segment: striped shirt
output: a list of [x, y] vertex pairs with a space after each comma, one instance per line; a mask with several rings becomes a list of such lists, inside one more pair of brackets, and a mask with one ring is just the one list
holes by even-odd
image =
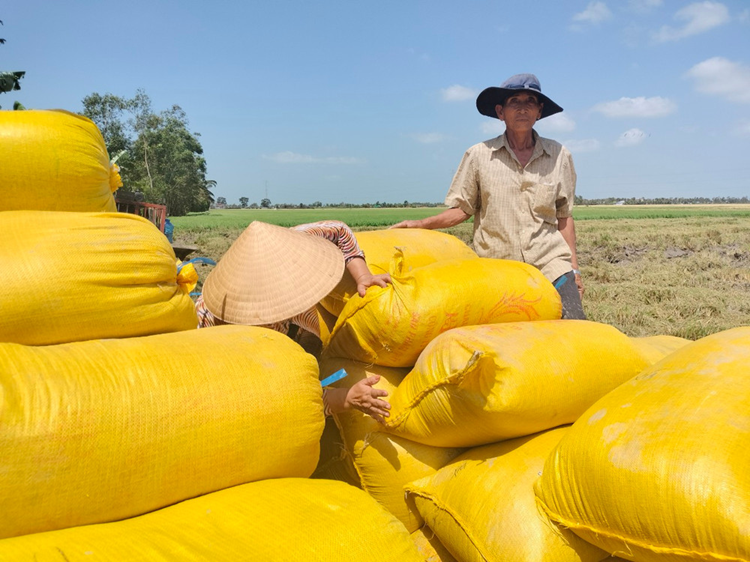
[[474, 248], [479, 256], [520, 261], [535, 265], [551, 282], [572, 269], [572, 256], [570, 248], [558, 230], [557, 219], [571, 217], [575, 194], [576, 176], [571, 153], [556, 141], [540, 137], [534, 130], [535, 148], [526, 166], [522, 166], [510, 147], [505, 134], [473, 146], [466, 152], [456, 173], [445, 201], [446, 206], [457, 208], [474, 217]]
[[[353, 259], [358, 258], [364, 259], [364, 253], [359, 247], [353, 232], [346, 224], [340, 221], [329, 220], [298, 225], [291, 229], [324, 238], [337, 245], [342, 253], [347, 264]], [[290, 326], [293, 324], [320, 337], [320, 322], [318, 313], [314, 307], [288, 320], [262, 326], [285, 334], [289, 333]], [[202, 328], [226, 323], [217, 318], [206, 308], [202, 295], [197, 298], [195, 305], [199, 321], [198, 328]]]

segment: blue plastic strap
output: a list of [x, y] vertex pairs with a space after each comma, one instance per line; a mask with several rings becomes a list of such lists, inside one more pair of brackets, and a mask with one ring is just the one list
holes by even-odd
[[344, 378], [349, 375], [344, 369], [340, 369], [331, 375], [321, 381], [321, 386], [324, 387], [328, 386], [333, 383]]
[[179, 274], [182, 268], [186, 265], [192, 263], [204, 263], [210, 265], [216, 265], [215, 261], [209, 258], [205, 257], [196, 257], [180, 264], [177, 269], [177, 273]]

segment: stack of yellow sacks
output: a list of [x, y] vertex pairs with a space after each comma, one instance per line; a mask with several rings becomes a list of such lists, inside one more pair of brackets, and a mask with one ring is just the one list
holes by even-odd
[[417, 560], [421, 559], [404, 526], [361, 491], [342, 483], [308, 480], [317, 463], [324, 418], [317, 362], [287, 337], [263, 328], [228, 326], [199, 330], [188, 289], [194, 280], [178, 275], [176, 258], [165, 237], [146, 219], [113, 213], [112, 187], [116, 185], [98, 129], [87, 119], [60, 111], [0, 112], [0, 225], [7, 236], [0, 253], [5, 269], [0, 291], [0, 489], [0, 560]]
[[[340, 433], [323, 436], [331, 452], [318, 474], [357, 483], [404, 522], [426, 559], [568, 562], [612, 559], [613, 554], [627, 560], [675, 559], [747, 560], [747, 537], [744, 531], [730, 541], [731, 532], [748, 524], [748, 477], [737, 475], [739, 436], [747, 437], [748, 416], [734, 422], [740, 433], [722, 441], [723, 428], [699, 438], [704, 449], [712, 439], [722, 447], [702, 466], [688, 468], [686, 457], [699, 454], [695, 447], [669, 458], [698, 426], [711, 426], [706, 417], [694, 422], [684, 413], [697, 406], [689, 400], [705, 395], [704, 389], [687, 392], [692, 398], [669, 407], [656, 406], [668, 391], [648, 403], [658, 419], [632, 435], [621, 462], [612, 471], [610, 484], [602, 478], [590, 478], [588, 470], [607, 474], [607, 463], [613, 463], [612, 442], [619, 442], [642, 413], [630, 399], [617, 398], [615, 424], [599, 424], [598, 400], [605, 401], [658, 367], [650, 367], [667, 356], [679, 358], [680, 368], [695, 373], [695, 355], [670, 355], [691, 342], [670, 336], [631, 339], [612, 327], [589, 321], [467, 322], [465, 326], [440, 332], [420, 351], [413, 366], [396, 362], [413, 355], [413, 343], [427, 339], [418, 329], [431, 335], [433, 309], [424, 312], [432, 295], [409, 300], [421, 289], [441, 294], [448, 316], [456, 308], [470, 308], [494, 294], [488, 286], [477, 291], [463, 276], [479, 258], [465, 258], [461, 266], [452, 265], [452, 293], [441, 292], [438, 269], [443, 257], [452, 257], [443, 249], [432, 266], [419, 266], [404, 276], [405, 248], [418, 248], [415, 240], [393, 240], [399, 233], [357, 234], [366, 253], [375, 253], [370, 246], [378, 235], [391, 246], [392, 264], [370, 264], [393, 272], [394, 288], [371, 290], [363, 300], [349, 294], [321, 360], [321, 376], [344, 366], [351, 375], [338, 384], [348, 386], [370, 375], [382, 376], [377, 386], [389, 391], [392, 411], [384, 426], [356, 411], [334, 416]], [[681, 490], [675, 498], [668, 495], [685, 486], [700, 488], [705, 479], [717, 484], [731, 474], [732, 490], [741, 497], [730, 505], [703, 509], [693, 516], [672, 516], [674, 509], [696, 510], [702, 492]], [[629, 478], [628, 471], [639, 472], [640, 449], [653, 431], [653, 458], [639, 478]], [[364, 319], [365, 327], [351, 326], [376, 298], [389, 302]], [[734, 348], [724, 346], [729, 355], [750, 351], [750, 334], [744, 332], [745, 342], [737, 334]], [[714, 382], [727, 392], [738, 389], [738, 381], [718, 376]], [[722, 518], [702, 537], [700, 516]], [[669, 485], [667, 472], [671, 463], [685, 464]], [[421, 233], [424, 249], [436, 245], [428, 239], [440, 233]], [[430, 267], [433, 272], [419, 288], [419, 272]], [[652, 496], [653, 480], [663, 480], [659, 496]], [[416, 321], [403, 329], [402, 309]], [[733, 403], [747, 399], [748, 382]], [[679, 439], [671, 428], [685, 423]], [[418, 287], [403, 287], [403, 276]], [[628, 499], [619, 501], [618, 493], [629, 493]], [[730, 513], [740, 520], [729, 526]], [[621, 504], [609, 512], [608, 502]], [[541, 298], [555, 301], [549, 291]], [[335, 342], [343, 334], [345, 344]]]

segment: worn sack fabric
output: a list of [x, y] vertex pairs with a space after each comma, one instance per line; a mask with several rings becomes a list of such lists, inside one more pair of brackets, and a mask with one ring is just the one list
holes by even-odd
[[[471, 259], [477, 257], [476, 253], [462, 241], [456, 237], [443, 232], [423, 229], [387, 229], [361, 232], [355, 233], [358, 244], [363, 251], [370, 270], [375, 274], [388, 273], [400, 275], [433, 263], [453, 259]], [[344, 275], [340, 283], [321, 303], [331, 313], [338, 316], [349, 299], [357, 293], [356, 285], [351, 275]]]
[[305, 561], [324, 562], [347, 560], [362, 562], [423, 562], [404, 526], [360, 490], [339, 482], [290, 478], [281, 478], [256, 482], [217, 492], [135, 518], [101, 525], [86, 526], [0, 541], [0, 559], [16, 562], [88, 562], [92, 560], [115, 560], [119, 562], [157, 562], [192, 561], [233, 562], [244, 560], [271, 562]]
[[189, 291], [193, 280], [178, 273], [176, 256], [165, 236], [150, 222], [138, 216], [121, 213], [77, 213], [34, 211], [7, 211], [0, 214], [0, 230], [5, 234], [0, 248], [0, 261], [4, 266], [0, 294], [2, 309], [0, 316], [0, 342], [12, 342], [30, 345], [43, 345], [95, 339], [128, 337], [195, 329], [198, 321]]
[[462, 562], [597, 562], [609, 556], [606, 552], [587, 543], [568, 530], [557, 527], [537, 509], [533, 487], [541, 472], [546, 458], [567, 430], [566, 426], [542, 433], [472, 449], [462, 454], [433, 475], [407, 485], [407, 492], [413, 495], [419, 512], [444, 545]]
[[657, 336], [637, 337], [632, 337], [631, 341], [648, 361], [650, 365], [657, 363], [665, 357], [677, 350], [691, 343], [691, 340], [674, 336], [664, 335], [655, 335]]
[[[332, 415], [340, 431], [347, 461], [351, 464], [363, 489], [400, 520], [410, 532], [416, 531], [424, 524], [411, 499], [406, 497], [402, 486], [412, 481], [432, 474], [462, 452], [462, 449], [452, 448], [432, 447], [380, 432], [381, 425], [371, 417], [357, 410], [351, 410]], [[381, 375], [381, 380], [373, 386], [390, 392], [384, 399], [388, 402], [397, 385], [406, 374], [406, 370], [362, 364], [352, 360], [323, 360], [320, 366], [321, 378], [344, 368], [349, 375], [333, 386], [349, 388], [359, 381], [373, 375]]]
[[365, 297], [354, 296], [348, 302], [338, 319], [328, 344], [323, 353], [327, 357], [342, 357], [379, 365], [397, 367], [411, 367], [427, 344], [440, 334], [452, 328], [470, 325], [553, 319], [560, 318], [562, 308], [559, 294], [539, 270], [527, 264], [515, 261], [483, 258], [442, 261], [419, 268], [403, 275], [393, 277], [393, 284], [385, 288], [370, 288]]
[[122, 185], [116, 166], [111, 166], [103, 138], [96, 125], [86, 117], [61, 110], [26, 110], [22, 111], [0, 111], [0, 211], [17, 210], [78, 211], [117, 211], [112, 192]]
[[602, 398], [579, 419], [548, 458], [536, 491], [541, 506], [551, 518], [590, 542], [624, 559], [648, 562], [699, 560], [743, 562], [750, 560], [750, 382], [750, 327], [741, 327], [705, 337], [677, 351]]
[[439, 540], [433, 531], [426, 525], [411, 534], [411, 537], [419, 552], [425, 562], [457, 562], [456, 560]]
[[391, 400], [391, 415], [385, 424], [385, 429], [402, 437], [437, 447], [472, 447], [530, 434], [575, 421], [591, 404], [647, 367], [648, 363], [636, 349], [629, 338], [612, 326], [584, 320], [556, 320], [550, 321], [509, 323], [458, 328], [439, 336], [425, 349], [414, 368], [399, 385]]
[[3, 491], [0, 513], [0, 538], [121, 519], [141, 514], [205, 493], [260, 479], [311, 475], [316, 465], [324, 422], [322, 396], [315, 359], [285, 335], [261, 327], [221, 326], [150, 337], [94, 341], [39, 347], [0, 343], [0, 487]]

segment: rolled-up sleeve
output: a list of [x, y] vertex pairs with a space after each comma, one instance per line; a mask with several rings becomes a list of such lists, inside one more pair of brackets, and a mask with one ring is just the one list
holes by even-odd
[[478, 211], [480, 204], [479, 182], [474, 161], [474, 157], [471, 150], [465, 153], [453, 179], [448, 193], [445, 199], [445, 205], [451, 208], [458, 208], [470, 215], [474, 215]]
[[557, 218], [564, 218], [571, 217], [574, 204], [576, 184], [577, 178], [571, 154], [564, 146], [561, 151], [560, 156], [562, 163], [560, 171], [560, 188], [558, 197], [556, 201], [556, 214]]

